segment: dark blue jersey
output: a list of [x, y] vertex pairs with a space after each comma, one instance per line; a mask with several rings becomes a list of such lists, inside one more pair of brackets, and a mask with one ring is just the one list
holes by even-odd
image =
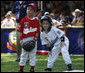
[[16, 20], [18, 24], [21, 20], [23, 18], [26, 16], [26, 9], [27, 9], [26, 5], [28, 5], [30, 3], [35, 3], [32, 1], [23, 1], [20, 5], [19, 1], [16, 1], [11, 11], [13, 11], [11, 12], [16, 14]]

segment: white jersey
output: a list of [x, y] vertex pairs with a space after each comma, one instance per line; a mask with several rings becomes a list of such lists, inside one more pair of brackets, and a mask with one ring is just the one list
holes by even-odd
[[[55, 27], [53, 27], [52, 26], [51, 31], [50, 30], [47, 34], [43, 31], [40, 36], [41, 37], [41, 41], [42, 45], [44, 45], [49, 44], [47, 43], [54, 41], [57, 37], [57, 39], [51, 51], [51, 54], [49, 54], [47, 65], [47, 68], [51, 68], [52, 70], [54, 63], [58, 57], [59, 53], [61, 52], [66, 65], [71, 64], [72, 64], [68, 50], [69, 48], [69, 41], [67, 37], [65, 35], [65, 45], [61, 47], [61, 39], [60, 39], [65, 33], [65, 32]], [[47, 38], [48, 40], [49, 41], [46, 40]]]
[[[56, 43], [54, 44], [55, 47], [57, 45], [61, 43], [61, 40], [60, 39], [65, 34], [65, 32], [55, 27], [52, 27], [51, 30], [47, 34], [44, 31], [43, 32], [42, 31], [40, 37], [41, 37], [41, 43], [42, 43], [42, 45], [45, 45], [48, 44], [49, 42], [53, 42], [56, 39]], [[48, 40], [46, 40], [47, 38]], [[57, 38], [57, 39], [56, 38]]]

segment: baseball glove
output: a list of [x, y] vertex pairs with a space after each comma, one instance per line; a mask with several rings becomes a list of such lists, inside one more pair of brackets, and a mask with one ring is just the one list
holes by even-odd
[[33, 50], [35, 46], [35, 41], [33, 40], [29, 41], [28, 41], [24, 43], [23, 44], [23, 48], [24, 50], [29, 52]]

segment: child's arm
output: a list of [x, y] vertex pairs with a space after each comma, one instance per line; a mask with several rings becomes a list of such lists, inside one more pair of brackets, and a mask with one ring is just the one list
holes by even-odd
[[40, 25], [38, 20], [37, 25], [37, 30], [36, 35], [35, 35], [33, 40], [37, 41], [38, 37], [40, 34]]
[[23, 45], [23, 40], [22, 33], [20, 33], [20, 37], [19, 38], [21, 46]]

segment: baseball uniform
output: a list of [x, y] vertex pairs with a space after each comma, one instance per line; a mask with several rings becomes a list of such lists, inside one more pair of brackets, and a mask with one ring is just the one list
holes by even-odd
[[[41, 36], [41, 43], [42, 43], [42, 45], [45, 45], [49, 43], [52, 43], [56, 39], [56, 42], [54, 44], [53, 48], [52, 48], [52, 53], [49, 56], [48, 58], [47, 68], [52, 68], [54, 64], [54, 63], [56, 60], [60, 52], [62, 52], [63, 58], [66, 64], [71, 64], [71, 59], [70, 59], [69, 52], [68, 52], [68, 48], [69, 48], [69, 41], [68, 38], [65, 36], [65, 41], [64, 41], [66, 45], [65, 45], [61, 47], [61, 39], [60, 39], [65, 33], [61, 30], [57, 28], [54, 27], [52, 27], [51, 30], [47, 34], [43, 31], [40, 36]], [[46, 39], [46, 38], [48, 38]], [[48, 40], [47, 40], [48, 39]]]
[[[22, 39], [24, 44], [26, 41], [34, 40], [33, 39], [37, 32], [38, 33], [40, 34], [40, 29], [39, 20], [35, 18], [30, 19], [27, 17], [26, 17], [22, 19], [19, 25], [19, 27], [17, 31], [22, 32], [22, 37], [21, 41]], [[20, 66], [25, 66], [28, 56], [29, 56], [30, 64], [31, 66], [35, 66], [36, 53], [37, 47], [37, 41], [35, 47], [31, 52], [29, 52], [25, 51], [22, 47], [22, 52], [20, 60], [20, 64], [19, 62]]]

